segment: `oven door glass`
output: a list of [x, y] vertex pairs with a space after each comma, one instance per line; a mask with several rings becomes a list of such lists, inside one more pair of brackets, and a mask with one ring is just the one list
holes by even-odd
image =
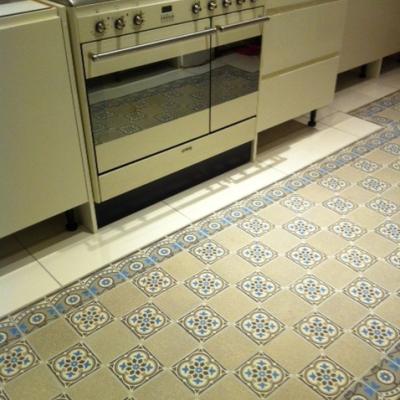
[[[91, 75], [102, 74], [87, 79], [87, 92], [93, 139], [95, 145], [98, 169], [101, 173], [140, 159], [209, 133], [210, 105], [210, 35], [205, 35], [198, 38], [185, 40], [119, 55], [113, 55], [86, 65], [87, 70]], [[182, 36], [182, 28], [169, 27], [167, 32], [162, 28], [152, 32], [150, 43], [168, 37]], [[120, 64], [123, 68], [130, 64], [134, 67], [122, 70], [116, 70]], [[189, 25], [186, 30], [190, 33], [193, 28], [193, 24], [181, 24]], [[137, 38], [132, 38], [134, 42], [141, 44]], [[92, 50], [86, 54], [94, 54]], [[104, 74], [107, 70], [113, 72]], [[125, 44], [122, 48], [130, 47]]]
[[213, 18], [212, 25], [217, 28], [217, 33], [213, 35], [212, 44], [211, 91], [211, 130], [214, 131], [242, 120], [252, 117], [256, 115], [259, 80], [262, 31], [262, 23], [249, 23], [242, 27], [239, 23], [248, 22], [263, 16], [263, 8], [257, 8], [252, 10], [248, 10]]

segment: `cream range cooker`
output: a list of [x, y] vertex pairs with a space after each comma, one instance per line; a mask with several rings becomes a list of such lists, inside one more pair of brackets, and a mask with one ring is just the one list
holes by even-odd
[[261, 45], [263, 24], [267, 22], [262, 0], [178, 0], [164, 1], [142, 0], [121, 0], [97, 2], [83, 0], [71, 1], [68, 8], [69, 24], [89, 162], [98, 222], [100, 226], [196, 183], [247, 161], [253, 156], [256, 139], [256, 115], [259, 79]]

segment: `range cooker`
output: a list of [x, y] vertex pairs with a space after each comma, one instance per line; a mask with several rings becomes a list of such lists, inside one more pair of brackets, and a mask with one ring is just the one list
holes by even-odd
[[[136, 197], [151, 196], [148, 192], [133, 191], [195, 165], [248, 143], [254, 148], [256, 138], [255, 119], [257, 106], [262, 28], [268, 17], [264, 15], [263, 0], [173, 0], [169, 1], [139, 0], [118, 0], [98, 2], [87, 0], [70, 0], [68, 12], [86, 143], [97, 210], [101, 214], [109, 202], [114, 209], [122, 205], [121, 201], [110, 203], [111, 199], [122, 199], [126, 193], [136, 193]], [[164, 186], [181, 179], [177, 176], [160, 184]]]

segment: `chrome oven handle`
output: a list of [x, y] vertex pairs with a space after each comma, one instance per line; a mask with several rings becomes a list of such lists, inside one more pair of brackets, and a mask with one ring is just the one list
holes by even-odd
[[261, 16], [263, 17], [259, 17], [249, 20], [227, 25], [218, 25], [216, 26], [217, 30], [222, 31], [226, 31], [232, 29], [250, 25], [263, 22], [270, 20], [270, 16]]
[[91, 53], [90, 56], [93, 61], [98, 61], [98, 60], [113, 56], [118, 55], [134, 52], [140, 50], [142, 50], [160, 46], [174, 43], [183, 40], [195, 38], [208, 35], [216, 32], [216, 28], [209, 28], [202, 31], [189, 33], [169, 38], [159, 40], [134, 46], [121, 49], [113, 50], [107, 52], [99, 53]]

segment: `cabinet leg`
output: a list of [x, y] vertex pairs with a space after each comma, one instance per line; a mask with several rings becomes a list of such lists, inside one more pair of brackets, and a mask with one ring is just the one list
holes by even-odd
[[74, 211], [75, 210], [71, 209], [65, 212], [66, 222], [65, 228], [69, 231], [73, 231], [77, 230], [78, 226], [78, 225], [75, 218]]
[[314, 127], [316, 126], [316, 122], [317, 110], [312, 110], [310, 113], [310, 118], [308, 122], [308, 126], [310, 127]]
[[367, 64], [360, 66], [360, 72], [359, 77], [363, 79], [365, 79], [367, 76], [367, 72], [368, 66]]

